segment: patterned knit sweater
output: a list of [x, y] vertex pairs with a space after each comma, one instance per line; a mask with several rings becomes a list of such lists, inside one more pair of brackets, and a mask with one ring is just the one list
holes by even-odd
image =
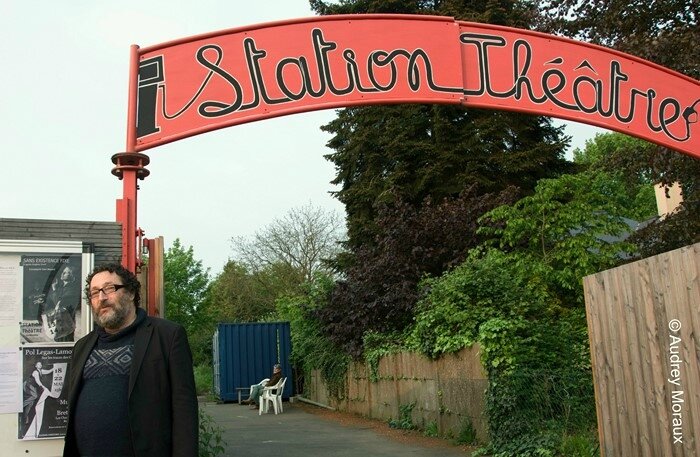
[[146, 319], [146, 313], [138, 308], [136, 322], [113, 336], [98, 327], [98, 339], [88, 358], [83, 370], [82, 385], [75, 409], [75, 431], [78, 448], [81, 456], [134, 456], [128, 417], [128, 393], [129, 377], [134, 351], [135, 330]]

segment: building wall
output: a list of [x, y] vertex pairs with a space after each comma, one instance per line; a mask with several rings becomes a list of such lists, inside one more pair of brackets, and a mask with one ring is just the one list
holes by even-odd
[[21, 219], [0, 218], [0, 239], [11, 240], [39, 240], [62, 241], [80, 241], [92, 244], [95, 255], [95, 265], [114, 262], [121, 263], [122, 243], [121, 225], [115, 222], [77, 221], [63, 220]]
[[677, 210], [683, 201], [681, 187], [679, 183], [675, 183], [667, 189], [660, 184], [656, 184], [654, 187], [657, 206], [657, 211], [659, 216], [663, 217]]

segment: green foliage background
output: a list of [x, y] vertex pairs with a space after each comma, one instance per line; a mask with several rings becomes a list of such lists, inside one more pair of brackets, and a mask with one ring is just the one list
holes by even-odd
[[[166, 257], [166, 297], [174, 304], [169, 316], [187, 326], [197, 362], [210, 361], [210, 341], [216, 321], [288, 320], [291, 324], [297, 392], [304, 389], [304, 374], [318, 368], [337, 396], [342, 395], [344, 374], [353, 358], [363, 358], [375, 369], [380, 358], [394, 351], [415, 350], [435, 359], [478, 342], [490, 385], [486, 394], [490, 439], [476, 454], [499, 456], [597, 456], [596, 425], [589, 348], [581, 281], [584, 276], [637, 259], [700, 241], [700, 161], [621, 134], [601, 134], [574, 153], [574, 163], [563, 160], [568, 138], [547, 119], [519, 114], [426, 104], [344, 108], [323, 130], [331, 134], [327, 158], [336, 168], [337, 198], [345, 205], [349, 235], [344, 252], [333, 259], [334, 273], [309, 276], [277, 264], [253, 272], [234, 259], [211, 281], [191, 253], [177, 242]], [[309, 1], [318, 14], [394, 13], [447, 15], [457, 19], [526, 28], [582, 39], [634, 54], [697, 78], [700, 72], [700, 30], [695, 0], [632, 2], [625, 0], [549, 0], [542, 2], [515, 0], [342, 0], [335, 2]], [[653, 183], [682, 185], [683, 203], [677, 212], [663, 219], [655, 218]]]
[[[486, 412], [492, 440], [478, 452], [501, 456], [557, 455], [566, 449], [578, 456], [595, 451], [595, 413], [587, 331], [581, 283], [581, 277], [635, 259], [636, 246], [625, 239], [632, 229], [626, 217], [647, 214], [651, 209], [649, 186], [641, 177], [635, 186], [624, 185], [626, 177], [598, 165], [626, 142], [616, 134], [602, 135], [577, 154], [581, 172], [540, 180], [530, 196], [487, 210], [472, 229], [481, 242], [467, 251], [460, 263], [438, 275], [424, 275], [415, 287], [417, 302], [409, 315], [409, 323], [399, 330], [379, 333], [368, 326], [356, 329], [362, 333], [362, 357], [374, 368], [382, 356], [400, 350], [414, 350], [436, 359], [478, 342], [489, 381]], [[335, 396], [343, 396], [345, 374], [353, 356], [333, 340], [334, 329], [318, 318], [319, 310], [329, 307], [339, 279], [320, 272], [307, 282], [272, 290], [261, 287], [255, 275], [233, 261], [212, 282], [195, 259], [191, 248], [185, 249], [177, 240], [166, 255], [166, 295], [172, 304], [168, 316], [186, 324], [199, 363], [206, 363], [215, 323], [222, 320], [249, 321], [272, 319], [291, 322], [293, 351], [291, 362], [300, 374], [295, 381], [298, 392], [304, 392], [304, 373], [319, 369]], [[421, 231], [455, 211], [453, 207], [426, 206], [425, 219], [418, 213], [396, 211], [393, 224], [404, 224], [394, 232], [397, 242], [415, 239], [409, 246], [421, 245]]]

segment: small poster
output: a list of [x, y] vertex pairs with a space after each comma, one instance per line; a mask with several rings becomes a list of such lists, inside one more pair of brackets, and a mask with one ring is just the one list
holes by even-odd
[[8, 348], [4, 347], [0, 349], [0, 414], [15, 413], [21, 411], [21, 400], [17, 392], [18, 381], [20, 378], [20, 351], [16, 348]]
[[18, 310], [21, 290], [19, 286], [20, 270], [16, 256], [12, 255], [4, 255], [0, 254], [0, 326], [9, 325], [16, 325], [18, 318], [20, 318]]
[[82, 336], [80, 323], [82, 316], [81, 278], [82, 264], [81, 254], [29, 254], [21, 256], [20, 264], [23, 269], [23, 299], [21, 329], [20, 334], [22, 343], [74, 342]]
[[68, 346], [26, 347], [22, 349], [22, 411], [18, 416], [18, 440], [30, 440], [63, 437], [67, 431], [68, 413], [67, 393], [63, 387], [68, 365], [74, 348]]

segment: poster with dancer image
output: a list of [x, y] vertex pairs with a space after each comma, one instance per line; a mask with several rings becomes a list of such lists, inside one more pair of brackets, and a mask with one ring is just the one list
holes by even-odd
[[68, 416], [68, 409], [67, 392], [63, 389], [67, 366], [73, 351], [72, 347], [27, 347], [22, 349], [22, 411], [18, 415], [18, 440], [34, 440], [38, 439], [63, 437], [66, 433]]
[[74, 342], [81, 337], [80, 326], [82, 315], [81, 277], [82, 265], [81, 254], [21, 254], [20, 265], [23, 270], [22, 318], [20, 335], [22, 343]]

